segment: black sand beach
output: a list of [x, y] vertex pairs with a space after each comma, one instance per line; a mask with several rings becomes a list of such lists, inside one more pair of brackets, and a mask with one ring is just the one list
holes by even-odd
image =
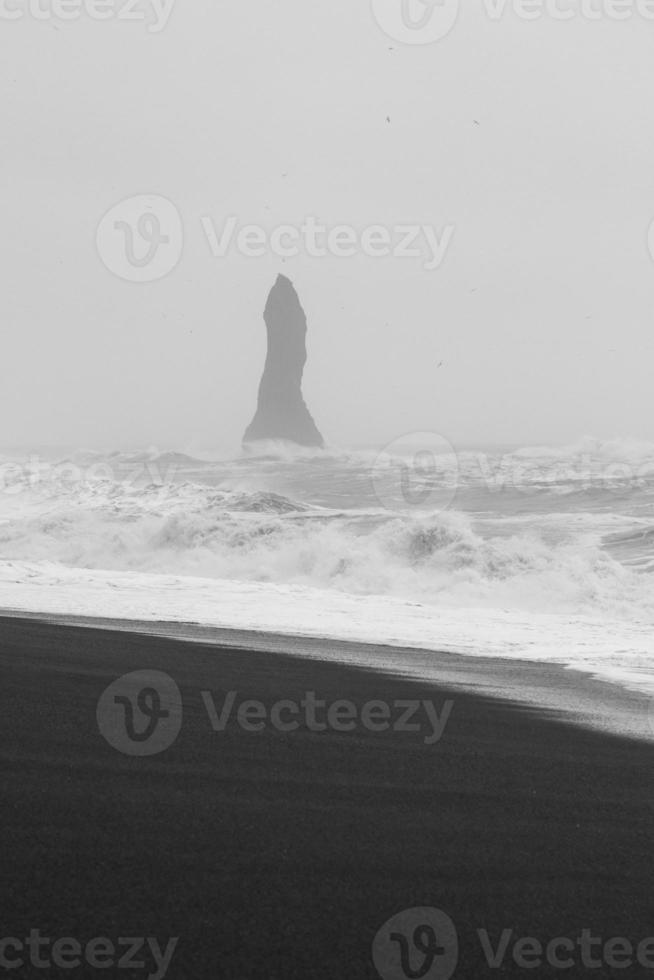
[[[509, 950], [501, 968], [486, 963], [477, 930], [486, 929], [494, 946], [507, 928], [513, 939], [567, 937], [575, 942], [585, 928], [604, 941], [623, 936], [635, 946], [654, 933], [651, 893], [654, 868], [652, 744], [582, 726], [539, 707], [498, 698], [497, 664], [441, 655], [444, 681], [437, 685], [303, 656], [296, 640], [294, 654], [212, 646], [126, 632], [7, 618], [0, 620], [2, 763], [0, 910], [3, 936], [24, 937], [34, 928], [46, 937], [157, 937], [163, 949], [170, 937], [180, 937], [167, 977], [215, 980], [332, 980], [377, 977], [370, 948], [379, 927], [402, 909], [429, 905], [446, 911], [457, 927], [460, 952], [455, 977], [518, 976], [616, 976], [614, 965], [584, 966], [578, 945], [573, 968], [517, 966]], [[309, 690], [326, 702], [430, 699], [439, 709], [451, 699], [452, 711], [440, 742], [425, 745], [430, 730], [374, 733], [359, 725], [353, 732], [266, 729], [255, 735], [232, 723], [221, 733], [213, 733], [201, 693], [210, 690], [219, 708], [227, 691], [271, 705], [281, 699], [301, 701]], [[182, 691], [184, 716], [178, 739], [163, 753], [139, 759], [114, 750], [99, 732], [95, 711], [103, 690], [121, 675], [136, 670], [165, 671]], [[583, 713], [645, 711], [644, 702], [572, 672], [535, 664], [512, 665], [515, 689], [565, 688]], [[25, 968], [7, 975], [69, 977], [103, 975], [89, 968]], [[635, 959], [616, 975], [634, 978], [652, 973]], [[104, 975], [141, 978], [152, 972], [142, 967], [104, 971]]]

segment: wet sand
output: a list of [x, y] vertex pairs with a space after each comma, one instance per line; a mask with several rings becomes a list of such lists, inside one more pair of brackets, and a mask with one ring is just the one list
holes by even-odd
[[[614, 977], [615, 967], [586, 968], [577, 955], [573, 970], [519, 967], [508, 952], [501, 968], [491, 970], [484, 958], [477, 930], [486, 929], [495, 945], [504, 929], [512, 930], [512, 942], [522, 936], [577, 938], [584, 928], [603, 938], [626, 937], [635, 945], [652, 934], [651, 884], [654, 867], [652, 744], [628, 735], [649, 733], [646, 700], [575, 672], [540, 664], [503, 662], [432, 654], [429, 681], [373, 669], [375, 648], [362, 648], [344, 664], [335, 644], [272, 637], [199, 633], [181, 626], [179, 638], [140, 634], [135, 623], [121, 629], [8, 617], [0, 620], [2, 763], [0, 911], [4, 936], [26, 936], [32, 928], [49, 937], [157, 937], [163, 948], [170, 937], [180, 937], [167, 977], [297, 980], [377, 977], [370, 947], [382, 923], [405, 908], [435, 906], [450, 915], [459, 936], [458, 978], [512, 975]], [[281, 699], [299, 704], [309, 691], [328, 704], [344, 699], [355, 704], [358, 719], [366, 702], [383, 701], [398, 720], [397, 701], [429, 701], [441, 718], [449, 701], [451, 709], [440, 741], [425, 744], [433, 729], [421, 712], [419, 732], [371, 731], [359, 722], [352, 731], [311, 730], [303, 717], [297, 730], [282, 732], [268, 722], [260, 733], [246, 731], [232, 719], [223, 732], [213, 732], [202, 692], [210, 692], [218, 710], [229, 690], [270, 708]], [[177, 740], [162, 753], [141, 758], [115, 750], [99, 731], [96, 713], [100, 695], [118, 676], [137, 670], [164, 671], [181, 689], [184, 716]], [[114, 976], [85, 967], [82, 971], [52, 968], [48, 976]], [[146, 977], [154, 971], [149, 967], [118, 970], [119, 977]], [[639, 977], [647, 972], [637, 964], [618, 975]], [[378, 649], [379, 666], [388, 666], [389, 650]]]

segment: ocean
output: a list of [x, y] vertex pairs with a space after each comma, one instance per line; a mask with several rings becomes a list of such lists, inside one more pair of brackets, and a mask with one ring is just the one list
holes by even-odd
[[554, 661], [639, 690], [654, 690], [654, 444], [586, 439], [567, 447], [452, 447], [429, 433], [402, 438], [388, 446], [304, 452], [277, 445], [262, 446], [255, 452], [184, 454], [151, 449], [146, 452], [10, 452], [0, 457], [0, 604], [15, 610], [197, 623], [510, 658]]

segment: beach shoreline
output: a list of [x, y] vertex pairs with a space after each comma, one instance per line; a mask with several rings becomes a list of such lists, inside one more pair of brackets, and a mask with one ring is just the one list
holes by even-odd
[[559, 664], [654, 698], [654, 636], [650, 619], [584, 615], [580, 611], [538, 612], [510, 604], [500, 607], [432, 603], [373, 593], [365, 594], [268, 581], [197, 577], [188, 575], [99, 570], [41, 561], [0, 561], [0, 608], [22, 615], [44, 614], [58, 620], [62, 618], [115, 624], [146, 623], [148, 627], [180, 632], [179, 624], [258, 635], [310, 637], [320, 642], [342, 641], [353, 646], [424, 651], [445, 650], [474, 657]]
[[638, 693], [632, 688], [573, 666], [541, 660], [480, 656], [443, 650], [377, 643], [258, 630], [233, 629], [190, 622], [162, 621], [53, 614], [6, 609], [0, 611], [0, 621], [7, 619], [83, 629], [124, 632], [222, 649], [262, 652], [353, 666], [429, 683], [445, 684], [452, 688], [538, 709], [574, 724], [654, 743], [654, 701], [646, 692]]

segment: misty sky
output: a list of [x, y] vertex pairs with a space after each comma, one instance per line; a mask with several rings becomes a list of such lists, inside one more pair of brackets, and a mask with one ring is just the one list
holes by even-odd
[[[648, 225], [654, 216], [653, 21], [521, 21], [510, 13], [495, 23], [479, 7], [463, 9], [452, 34], [433, 44], [411, 47], [388, 38], [376, 24], [367, 0], [247, 2], [243, 0], [178, 0], [165, 29], [153, 34], [143, 22], [0, 20], [3, 114], [0, 141], [2, 367], [0, 393], [4, 445], [51, 444], [112, 448], [148, 445], [189, 450], [237, 443], [253, 414], [265, 350], [262, 310], [278, 271], [293, 279], [309, 319], [309, 358], [304, 393], [319, 426], [331, 444], [383, 442], [413, 430], [434, 430], [455, 443], [572, 441], [581, 435], [653, 437], [654, 265], [647, 246]], [[441, 268], [426, 271], [420, 258], [248, 257], [231, 250], [224, 259], [212, 256], [200, 219], [209, 215], [219, 230], [231, 214], [244, 224], [300, 224], [310, 215], [328, 224], [454, 226], [454, 235]], [[96, 229], [104, 213], [122, 199], [141, 194], [161, 194], [175, 203], [184, 221], [185, 250], [174, 272], [151, 284], [127, 283], [107, 270], [96, 251]]]

